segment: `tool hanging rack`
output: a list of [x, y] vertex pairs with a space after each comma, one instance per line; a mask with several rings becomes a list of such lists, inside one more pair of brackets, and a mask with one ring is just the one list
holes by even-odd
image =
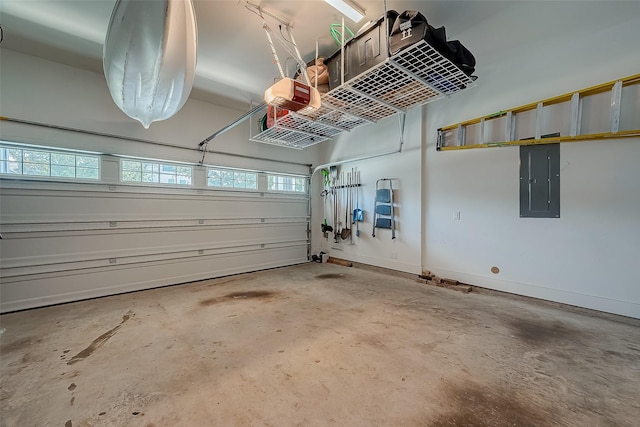
[[390, 116], [453, 94], [457, 92], [475, 86], [475, 81], [423, 40], [402, 51], [323, 95], [321, 108], [306, 115], [291, 112], [275, 121], [274, 125], [267, 130], [250, 137], [251, 141], [273, 144], [300, 149], [325, 141], [341, 133], [369, 123], [373, 123]]
[[[343, 240], [349, 239], [353, 244], [353, 235], [351, 227], [356, 224], [356, 237], [359, 237], [359, 225], [356, 223], [364, 221], [364, 212], [358, 207], [354, 210], [354, 190], [356, 194], [355, 200], [358, 200], [357, 195], [359, 188], [363, 187], [360, 181], [360, 171], [352, 167], [351, 172], [347, 171], [338, 171], [337, 166], [332, 166], [325, 182], [325, 186], [324, 197], [331, 196], [333, 209], [333, 225], [331, 229], [334, 233], [334, 243], [339, 243]], [[323, 223], [323, 232], [328, 229], [325, 218], [325, 223]], [[344, 214], [345, 223], [341, 222]], [[324, 238], [329, 238], [327, 233]]]
[[[468, 149], [570, 142], [636, 137], [640, 137], [640, 129], [620, 129], [620, 120], [622, 96], [623, 89], [636, 85], [640, 85], [640, 73], [631, 76], [572, 92], [496, 113], [443, 127], [438, 130], [437, 151], [446, 151]], [[580, 133], [582, 122], [582, 104], [585, 98], [607, 92], [611, 92], [611, 101], [609, 113], [609, 132], [583, 134]], [[567, 125], [568, 135], [543, 135], [542, 123], [544, 108], [567, 102], [570, 109], [570, 121]], [[531, 138], [516, 140], [516, 115], [527, 112], [535, 112], [535, 136]], [[485, 129], [494, 123], [503, 125], [500, 129], [500, 134], [505, 136], [502, 142], [486, 142]], [[470, 143], [467, 127], [478, 126], [474, 143]], [[633, 112], [637, 116], [640, 112]]]

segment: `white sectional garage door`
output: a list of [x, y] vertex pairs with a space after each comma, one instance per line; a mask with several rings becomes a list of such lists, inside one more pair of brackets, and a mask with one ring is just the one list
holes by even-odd
[[[267, 173], [258, 173], [257, 187], [254, 191], [210, 188], [206, 184], [180, 188], [157, 187], [140, 185], [115, 185], [103, 183], [72, 183], [3, 179], [0, 183], [1, 265], [1, 311], [4, 312], [185, 282], [307, 262], [309, 205], [307, 193], [267, 191]], [[206, 183], [206, 168], [195, 167], [194, 181]], [[112, 168], [119, 160], [111, 160]]]

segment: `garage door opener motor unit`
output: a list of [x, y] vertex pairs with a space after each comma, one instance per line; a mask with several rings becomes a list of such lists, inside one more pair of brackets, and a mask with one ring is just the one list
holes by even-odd
[[309, 78], [306, 72], [306, 63], [303, 61], [290, 29], [289, 25], [285, 25], [289, 38], [294, 48], [293, 52], [289, 46], [278, 39], [283, 47], [296, 61], [302, 72], [303, 77], [305, 78], [306, 84], [290, 78], [286, 77], [278, 57], [271, 35], [271, 30], [264, 19], [259, 8], [258, 11], [263, 21], [263, 26], [270, 46], [274, 61], [278, 68], [280, 73], [280, 80], [266, 90], [264, 94], [264, 101], [269, 105], [286, 110], [300, 112], [301, 114], [310, 113], [320, 108], [321, 104], [321, 99], [319, 91], [311, 85]]

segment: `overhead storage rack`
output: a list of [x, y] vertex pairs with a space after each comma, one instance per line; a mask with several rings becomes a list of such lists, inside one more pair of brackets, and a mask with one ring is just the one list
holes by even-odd
[[382, 119], [455, 93], [475, 85], [474, 78], [468, 76], [424, 40], [421, 40], [328, 92], [322, 95], [322, 105], [320, 109], [306, 115], [290, 112], [286, 115], [277, 119], [271, 128], [250, 137], [252, 141], [273, 144], [300, 149], [325, 141], [341, 133], [369, 123], [374, 123]]
[[[437, 151], [444, 151], [468, 149], [558, 143], [636, 137], [640, 137], [640, 123], [637, 99], [640, 95], [640, 73], [631, 76], [540, 101], [440, 128], [438, 132]], [[602, 128], [597, 132], [584, 132], [586, 126], [582, 119], [584, 102], [598, 95], [606, 96], [609, 92], [610, 98], [604, 100], [600, 109], [600, 122], [607, 123], [606, 129]], [[533, 115], [533, 126], [529, 128], [530, 135], [518, 137], [519, 129], [518, 118], [527, 114]], [[544, 127], [545, 114], [550, 115], [547, 111], [555, 116], [554, 128]], [[498, 134], [500, 139], [490, 142], [490, 134]], [[621, 116], [628, 117], [627, 124], [621, 124]], [[560, 106], [563, 110], [549, 110]], [[595, 121], [590, 117], [590, 122]]]

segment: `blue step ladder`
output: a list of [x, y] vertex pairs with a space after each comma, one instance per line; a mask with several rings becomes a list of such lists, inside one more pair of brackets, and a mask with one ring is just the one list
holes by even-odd
[[395, 224], [394, 203], [393, 196], [392, 179], [384, 178], [376, 180], [376, 191], [374, 209], [373, 230], [372, 237], [376, 237], [376, 229], [392, 229], [392, 239], [395, 239]]

